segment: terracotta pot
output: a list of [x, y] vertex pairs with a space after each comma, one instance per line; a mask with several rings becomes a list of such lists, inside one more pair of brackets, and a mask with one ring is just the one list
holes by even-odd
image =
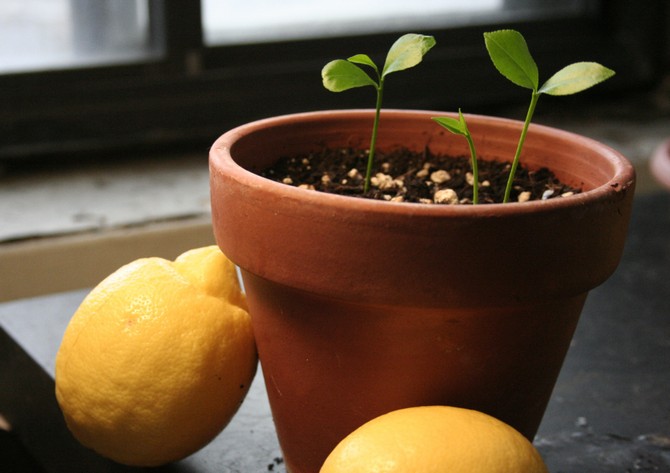
[[660, 184], [662, 184], [665, 188], [670, 189], [670, 139], [660, 144], [653, 152], [650, 162], [650, 166], [652, 174]]
[[[572, 197], [527, 203], [449, 206], [381, 202], [325, 194], [271, 182], [251, 172], [269, 166], [280, 157], [328, 146], [367, 147], [372, 123], [372, 111], [330, 111], [279, 117], [247, 124], [222, 135], [211, 148], [210, 165], [213, 224], [218, 246], [241, 268], [273, 416], [288, 470], [293, 473], [315, 473], [336, 443], [365, 421], [391, 410], [407, 406], [439, 404], [464, 406], [487, 412], [511, 424], [530, 439], [535, 435], [589, 290], [604, 282], [616, 269], [624, 245], [634, 188], [634, 168], [618, 152], [589, 139], [547, 127], [531, 126], [522, 162], [531, 167], [548, 166], [563, 180], [586, 191]], [[465, 140], [449, 134], [429, 119], [436, 112], [383, 111], [378, 146], [381, 150], [400, 145], [421, 151], [427, 145], [435, 152], [468, 154]], [[520, 122], [488, 117], [466, 116], [482, 158], [508, 160], [513, 154], [521, 128]]]

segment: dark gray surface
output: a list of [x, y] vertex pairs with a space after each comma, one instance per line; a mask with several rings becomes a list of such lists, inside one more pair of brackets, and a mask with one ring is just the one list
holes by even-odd
[[[613, 277], [590, 294], [567, 358], [536, 440], [537, 445], [552, 473], [631, 472], [670, 472], [670, 194], [654, 194], [636, 198], [629, 239], [621, 265]], [[86, 292], [80, 291], [0, 304], [0, 413], [6, 416], [23, 442], [49, 473], [82, 471], [91, 472], [144, 471], [114, 464], [84, 450], [71, 437], [64, 426], [53, 395], [53, 362], [62, 332]], [[284, 472], [261, 377], [257, 376], [241, 409], [228, 427], [207, 447], [184, 461], [151, 471], [182, 472]], [[5, 469], [0, 457], [0, 472]]]
[[628, 240], [620, 267], [608, 281], [590, 294], [537, 438], [536, 442], [552, 473], [627, 472], [670, 472], [670, 194], [656, 194], [636, 198]]

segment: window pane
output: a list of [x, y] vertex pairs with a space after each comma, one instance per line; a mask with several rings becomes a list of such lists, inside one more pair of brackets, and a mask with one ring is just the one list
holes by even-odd
[[202, 0], [204, 39], [208, 45], [277, 41], [303, 38], [336, 36], [359, 33], [375, 33], [412, 28], [441, 28], [458, 25], [511, 20], [530, 15], [541, 16], [583, 12], [593, 0], [567, 0], [560, 2], [548, 2], [544, 0], [387, 0], [340, 0], [336, 2], [313, 0]]
[[148, 0], [1, 0], [0, 5], [0, 73], [29, 71], [127, 62], [146, 58], [152, 54], [149, 35]]

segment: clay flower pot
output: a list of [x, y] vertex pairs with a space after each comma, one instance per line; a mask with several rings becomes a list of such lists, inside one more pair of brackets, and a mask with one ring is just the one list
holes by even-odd
[[670, 190], [670, 138], [658, 146], [653, 153], [650, 162], [650, 166], [652, 174], [661, 185]]
[[[331, 111], [282, 116], [247, 124], [222, 135], [212, 147], [210, 157], [211, 193], [214, 231], [219, 246], [241, 269], [273, 416], [288, 472], [315, 473], [336, 443], [365, 421], [388, 411], [407, 406], [437, 404], [463, 406], [486, 412], [512, 425], [532, 440], [537, 430], [589, 290], [604, 282], [616, 269], [625, 241], [634, 188], [634, 167], [619, 153], [590, 139], [546, 127], [532, 125], [524, 150], [523, 163], [531, 167], [548, 166], [564, 181], [585, 191], [571, 197], [526, 203], [448, 206], [382, 202], [320, 193], [272, 182], [251, 172], [269, 166], [280, 157], [323, 147], [367, 147], [373, 111]], [[383, 111], [377, 149], [399, 146], [460, 155], [467, 154], [466, 143], [430, 121], [435, 112]], [[522, 123], [483, 116], [466, 116], [481, 158], [506, 160], [513, 156]]]

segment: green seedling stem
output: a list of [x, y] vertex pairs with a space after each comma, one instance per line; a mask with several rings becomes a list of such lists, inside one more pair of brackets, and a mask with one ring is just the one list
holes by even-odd
[[461, 110], [459, 109], [458, 120], [450, 117], [433, 117], [433, 120], [452, 133], [459, 135], [464, 136], [468, 144], [471, 158], [471, 165], [473, 177], [473, 195], [472, 204], [478, 204], [479, 200], [479, 181], [477, 155], [473, 139]]
[[[504, 204], [509, 201], [516, 173], [528, 132], [540, 95], [545, 94], [558, 96], [575, 94], [591, 87], [613, 76], [615, 72], [595, 62], [580, 62], [571, 64], [558, 71], [540, 87], [538, 68], [521, 33], [514, 30], [500, 30], [484, 33], [486, 48], [495, 67], [504, 76], [516, 85], [532, 90], [532, 96], [510, 169], [503, 200]], [[364, 182], [364, 193], [369, 191], [377, 141], [385, 80], [388, 74], [413, 67], [420, 63], [425, 55], [435, 44], [434, 37], [417, 34], [407, 34], [400, 37], [389, 49], [382, 71], [366, 54], [357, 54], [345, 60], [337, 59], [325, 65], [321, 73], [324, 87], [334, 93], [358, 87], [373, 86], [377, 93], [375, 112]], [[470, 149], [473, 175], [473, 204], [478, 203], [478, 173], [477, 158], [474, 143], [462, 114], [459, 109], [459, 118], [435, 117], [435, 121], [453, 133], [465, 136]], [[374, 71], [374, 78], [364, 70], [360, 66], [368, 67]]]
[[470, 150], [472, 166], [473, 182], [473, 204], [479, 204], [479, 180], [477, 159], [477, 155], [475, 150], [475, 146], [472, 137], [468, 131], [465, 137], [468, 144]]
[[492, 61], [497, 70], [509, 80], [519, 86], [532, 90], [531, 101], [526, 116], [513, 160], [506, 186], [503, 203], [509, 202], [514, 179], [528, 131], [540, 94], [559, 96], [575, 94], [591, 87], [613, 76], [615, 72], [595, 62], [581, 62], [570, 64], [552, 75], [540, 88], [538, 68], [521, 33], [514, 30], [499, 30], [494, 32], [484, 33], [485, 45]]
[[[337, 59], [326, 64], [322, 70], [322, 81], [325, 88], [333, 92], [338, 92], [364, 86], [371, 86], [375, 88], [377, 93], [373, 126], [364, 182], [364, 193], [369, 190], [374, 159], [383, 97], [384, 81], [388, 74], [413, 67], [421, 62], [424, 56], [435, 44], [434, 37], [411, 33], [402, 36], [392, 45], [387, 54], [385, 62], [381, 72], [375, 63], [366, 54], [357, 54], [345, 60]], [[363, 70], [359, 65], [366, 66], [374, 70], [376, 79]]]
[[511, 192], [514, 180], [519, 163], [521, 154], [532, 118], [540, 95], [538, 92], [533, 91], [530, 104], [527, 113], [512, 163], [506, 185], [504, 196], [503, 203], [509, 202]]
[[379, 86], [377, 89], [377, 94], [375, 110], [375, 115], [370, 143], [364, 183], [364, 192], [367, 193], [369, 189], [370, 185], [375, 153], [380, 117], [383, 95], [384, 78], [380, 76], [379, 82]]

